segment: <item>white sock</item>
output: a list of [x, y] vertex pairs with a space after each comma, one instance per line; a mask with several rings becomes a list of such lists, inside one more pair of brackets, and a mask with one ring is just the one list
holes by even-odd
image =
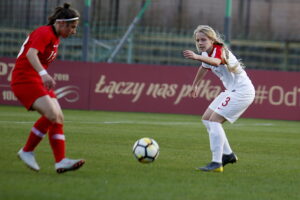
[[227, 138], [225, 133], [224, 132], [225, 136], [225, 140], [223, 148], [223, 154], [224, 154], [228, 155], [232, 153], [232, 150], [230, 146]]
[[209, 121], [207, 120], [202, 120], [203, 123], [207, 129], [208, 134], [210, 131]]
[[212, 153], [212, 162], [222, 163], [223, 149], [226, 140], [228, 145], [229, 146], [224, 130], [221, 124], [222, 123], [214, 122], [210, 121], [209, 124], [210, 129], [209, 134], [210, 142], [210, 146]]

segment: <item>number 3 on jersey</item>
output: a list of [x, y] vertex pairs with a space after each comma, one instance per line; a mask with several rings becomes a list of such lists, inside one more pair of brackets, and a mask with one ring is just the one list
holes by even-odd
[[225, 101], [222, 103], [223, 108], [224, 107], [227, 106], [231, 98], [230, 97], [226, 97]]

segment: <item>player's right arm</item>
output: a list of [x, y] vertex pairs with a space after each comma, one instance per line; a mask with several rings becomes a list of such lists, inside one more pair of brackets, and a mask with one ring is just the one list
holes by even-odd
[[39, 73], [44, 84], [47, 89], [51, 89], [54, 88], [55, 84], [56, 84], [53, 78], [46, 72], [41, 63], [38, 56], [38, 50], [34, 48], [29, 48], [28, 52], [27, 52], [26, 56], [28, 60], [34, 69]]
[[183, 55], [185, 58], [199, 61], [206, 63], [213, 66], [218, 66], [222, 63], [222, 59], [213, 57], [205, 56], [197, 54], [190, 50], [184, 50], [183, 53]]
[[198, 87], [200, 83], [203, 79], [207, 72], [207, 69], [203, 68], [205, 67], [200, 66], [200, 68], [198, 70], [193, 82], [191, 93], [192, 97], [195, 98], [196, 98], [199, 91], [198, 92]]

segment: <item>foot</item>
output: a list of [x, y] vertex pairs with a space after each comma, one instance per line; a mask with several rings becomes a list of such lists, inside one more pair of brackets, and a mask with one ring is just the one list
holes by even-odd
[[222, 163], [212, 162], [210, 163], [206, 166], [198, 168], [198, 170], [209, 172], [223, 172], [223, 168]]
[[20, 159], [31, 169], [35, 171], [39, 171], [40, 169], [40, 168], [35, 159], [34, 153], [32, 152], [24, 152], [22, 148], [17, 154]]
[[222, 158], [222, 162], [223, 166], [224, 166], [230, 163], [232, 164], [237, 162], [238, 161], [238, 157], [233, 153], [232, 153], [228, 155], [223, 154]]
[[78, 160], [74, 160], [66, 158], [65, 158], [59, 162], [55, 164], [55, 168], [57, 173], [63, 173], [67, 171], [76, 170], [80, 168], [85, 162], [85, 161], [80, 159]]

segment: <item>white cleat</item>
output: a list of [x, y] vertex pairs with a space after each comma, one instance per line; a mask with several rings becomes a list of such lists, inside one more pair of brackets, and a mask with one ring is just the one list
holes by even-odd
[[38, 172], [40, 169], [40, 168], [35, 159], [34, 153], [32, 152], [24, 152], [23, 149], [20, 149], [18, 153], [18, 157], [31, 169]]
[[67, 171], [76, 170], [80, 168], [85, 162], [85, 161], [81, 159], [77, 160], [67, 159], [69, 158], [65, 158], [59, 162], [55, 164], [55, 168], [57, 173], [63, 173]]

